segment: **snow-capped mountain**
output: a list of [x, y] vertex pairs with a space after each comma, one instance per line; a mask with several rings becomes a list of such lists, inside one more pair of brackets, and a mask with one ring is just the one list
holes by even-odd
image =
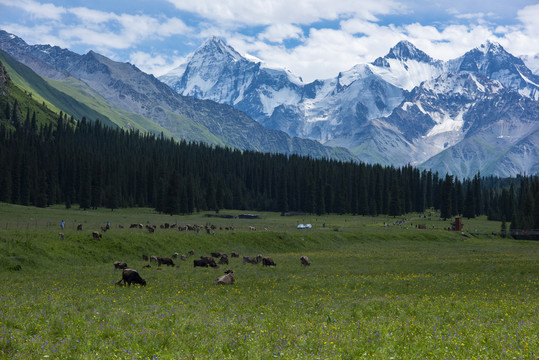
[[[306, 84], [286, 71], [266, 68], [259, 62], [250, 60], [216, 38], [212, 38], [202, 46], [179, 68], [160, 78], [181, 94], [205, 98], [231, 105], [247, 113], [266, 127], [282, 130], [293, 136], [307, 137], [329, 145], [346, 147], [363, 161], [399, 166], [409, 163], [463, 176], [472, 176], [480, 170], [483, 175], [496, 174], [504, 176], [536, 172], [539, 166], [537, 137], [539, 88], [539, 77], [529, 70], [521, 59], [509, 54], [499, 44], [488, 42], [456, 59], [445, 62], [431, 58], [408, 41], [401, 41], [385, 55], [368, 64], [359, 64], [331, 79], [319, 80]], [[502, 170], [492, 164], [497, 161], [514, 162], [513, 167], [506, 164]]]

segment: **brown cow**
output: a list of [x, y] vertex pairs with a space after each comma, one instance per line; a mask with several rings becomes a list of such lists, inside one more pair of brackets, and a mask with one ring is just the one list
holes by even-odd
[[235, 279], [233, 275], [233, 271], [232, 270], [228, 270], [224, 273], [227, 274], [220, 277], [214, 281], [214, 284], [221, 284], [225, 285], [229, 284], [233, 284], [235, 283]]
[[124, 287], [126, 284], [130, 286], [132, 283], [137, 284], [144, 286], [146, 285], [146, 281], [143, 279], [141, 277], [136, 270], [132, 269], [126, 269], [123, 269], [122, 275], [122, 279], [115, 284], [120, 285], [122, 285], [122, 281]]
[[301, 265], [303, 266], [307, 266], [311, 265], [311, 263], [308, 257], [306, 256], [301, 256], [300, 261], [301, 261]]
[[97, 231], [93, 231], [92, 235], [94, 239], [98, 239], [102, 238], [102, 234]]
[[172, 259], [168, 258], [157, 257], [158, 262], [158, 266], [162, 266], [160, 265], [162, 264], [169, 266], [173, 266], [174, 267], [175, 265]]

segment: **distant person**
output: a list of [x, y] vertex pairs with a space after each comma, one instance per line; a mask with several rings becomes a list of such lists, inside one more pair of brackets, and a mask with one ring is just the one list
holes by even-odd
[[61, 229], [63, 230], [65, 226], [65, 224], [64, 220], [61, 220]]

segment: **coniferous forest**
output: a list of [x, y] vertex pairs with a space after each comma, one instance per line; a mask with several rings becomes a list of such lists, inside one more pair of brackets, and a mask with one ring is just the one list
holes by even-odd
[[[342, 213], [397, 216], [410, 212], [421, 212], [431, 208], [439, 209], [442, 219], [460, 215], [470, 218], [486, 214], [489, 219], [511, 222], [511, 229], [539, 229], [539, 176], [525, 176], [509, 179], [476, 176], [472, 179], [460, 179], [408, 166], [400, 168], [278, 154], [267, 154], [216, 147], [183, 141], [179, 143], [164, 137], [110, 128], [84, 119], [77, 123], [61, 113], [55, 124], [38, 125], [34, 116], [27, 115], [26, 121], [9, 118], [0, 124], [0, 201], [42, 207], [57, 204], [90, 208], [151, 207], [168, 214], [187, 214], [200, 211], [216, 211], [223, 209], [288, 212], [324, 213]], [[3, 112], [4, 117], [12, 117], [11, 113]]]

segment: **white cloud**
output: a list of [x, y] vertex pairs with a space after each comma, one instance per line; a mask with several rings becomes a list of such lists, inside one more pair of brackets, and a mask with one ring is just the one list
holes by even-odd
[[170, 57], [159, 54], [151, 54], [139, 51], [130, 54], [130, 62], [134, 64], [143, 71], [147, 73], [153, 74], [157, 77], [163, 75], [167, 73], [178, 66], [186, 61], [186, 58], [182, 56], [178, 56]]
[[63, 14], [65, 14], [66, 10], [64, 7], [54, 5], [50, 3], [42, 4], [38, 2], [31, 0], [0, 0], [0, 4], [12, 7], [16, 7], [21, 9], [28, 13], [31, 17], [35, 19], [39, 19], [60, 20]]
[[322, 20], [336, 20], [343, 16], [348, 17], [352, 16], [375, 21], [377, 15], [389, 14], [403, 9], [403, 6], [392, 0], [335, 0], [331, 1], [323, 0], [299, 0], [295, 1], [283, 0], [253, 0], [249, 1], [237, 0], [223, 0], [219, 1], [209, 0], [167, 0], [180, 10], [194, 13], [204, 18], [231, 26], [236, 25], [269, 25], [277, 23], [300, 24], [310, 24]]
[[258, 38], [272, 42], [280, 43], [284, 40], [289, 39], [302, 39], [302, 29], [297, 26], [289, 24], [273, 24], [266, 28], [266, 30], [259, 35]]

